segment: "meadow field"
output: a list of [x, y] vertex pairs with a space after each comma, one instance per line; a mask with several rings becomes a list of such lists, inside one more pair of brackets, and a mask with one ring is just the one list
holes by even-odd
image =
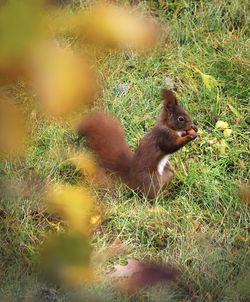
[[[20, 80], [11, 89], [18, 105], [29, 114], [32, 124], [32, 144], [27, 150], [24, 158], [13, 161], [3, 159], [0, 163], [1, 197], [0, 212], [0, 301], [203, 301], [250, 301], [249, 212], [249, 192], [244, 186], [249, 185], [249, 107], [250, 54], [249, 47], [249, 24], [248, 1], [240, 0], [195, 1], [191, 0], [149, 1], [129, 1], [134, 5], [148, 12], [164, 25], [165, 35], [161, 42], [147, 53], [138, 53], [131, 50], [109, 50], [96, 52], [98, 76], [101, 86], [100, 100], [95, 106], [109, 111], [120, 119], [130, 146], [134, 150], [145, 133], [153, 126], [161, 108], [160, 89], [166, 87], [175, 90], [180, 101], [197, 123], [201, 136], [170, 157], [176, 171], [168, 196], [159, 195], [153, 202], [141, 197], [119, 181], [111, 188], [94, 189], [103, 210], [101, 219], [94, 227], [91, 234], [91, 245], [94, 251], [105, 251], [114, 243], [124, 246], [121, 250], [102, 263], [98, 269], [98, 275], [106, 277], [101, 282], [69, 289], [55, 287], [39, 279], [36, 268], [40, 245], [47, 234], [59, 231], [65, 227], [61, 219], [48, 213], [42, 204], [43, 184], [49, 181], [76, 185], [84, 183], [86, 179], [60, 154], [70, 148], [85, 148], [85, 140], [79, 140], [69, 121], [41, 119], [32, 106], [34, 95], [27, 91], [26, 84]], [[116, 264], [126, 265], [128, 259], [169, 263], [179, 268], [190, 293], [175, 285], [160, 285], [129, 295], [124, 295], [112, 287], [111, 275]], [[67, 46], [79, 43], [75, 37], [65, 37]], [[86, 5], [84, 1], [74, 0], [71, 9]], [[3, 187], [10, 183], [7, 194]], [[121, 5], [127, 1], [118, 1]]]

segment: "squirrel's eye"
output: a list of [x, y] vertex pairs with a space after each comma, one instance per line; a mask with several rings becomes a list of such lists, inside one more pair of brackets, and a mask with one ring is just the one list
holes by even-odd
[[184, 122], [184, 117], [183, 116], [179, 116], [178, 119], [179, 122]]

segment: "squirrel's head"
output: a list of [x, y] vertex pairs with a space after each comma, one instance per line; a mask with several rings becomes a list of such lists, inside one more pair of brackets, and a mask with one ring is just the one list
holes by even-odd
[[197, 127], [193, 122], [190, 116], [184, 109], [178, 101], [175, 95], [172, 91], [166, 89], [162, 89], [161, 92], [163, 99], [163, 108], [162, 112], [160, 116], [161, 121], [173, 130], [180, 131], [186, 131], [192, 129], [196, 132], [199, 131]]

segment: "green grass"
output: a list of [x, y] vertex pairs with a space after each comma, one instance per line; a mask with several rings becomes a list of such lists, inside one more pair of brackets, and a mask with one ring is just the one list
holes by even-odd
[[[117, 238], [127, 246], [126, 251], [103, 265], [101, 275], [111, 272], [115, 264], [125, 264], [128, 258], [168, 261], [181, 268], [185, 281], [199, 301], [249, 301], [250, 294], [249, 289], [249, 208], [239, 198], [237, 187], [249, 179], [249, 50], [249, 35], [247, 19], [247, 1], [174, 1], [139, 1], [139, 4], [168, 25], [168, 35], [163, 44], [146, 54], [138, 54], [128, 51], [116, 51], [99, 54], [98, 61], [99, 74], [103, 86], [101, 106], [118, 116], [122, 123], [130, 146], [135, 149], [143, 135], [153, 125], [161, 107], [160, 89], [164, 87], [166, 75], [174, 80], [180, 99], [202, 130], [202, 139], [195, 141], [171, 157], [176, 170], [175, 178], [169, 189], [169, 197], [160, 196], [152, 202], [141, 198], [121, 184], [117, 184], [114, 190], [100, 193], [105, 212], [102, 223], [93, 233], [92, 242], [94, 250], [107, 247]], [[56, 229], [54, 218], [47, 215], [42, 205], [42, 185], [47, 182], [60, 181], [76, 184], [82, 182], [82, 177], [67, 163], [64, 151], [77, 141], [69, 123], [47, 122], [34, 118], [33, 141], [25, 159], [14, 162], [2, 161], [0, 165], [0, 175], [3, 186], [11, 181], [14, 185], [8, 194], [1, 194], [0, 217], [1, 236], [0, 241], [0, 276], [1, 280], [0, 295], [8, 301], [34, 301], [34, 293], [48, 285], [38, 282], [35, 270], [39, 248], [47, 232]], [[132, 297], [123, 297], [108, 285], [104, 284], [81, 290], [82, 299], [88, 294], [95, 293], [109, 301], [191, 301], [191, 296], [187, 296], [178, 288], [163, 287], [149, 290]], [[34, 102], [21, 82], [15, 89], [18, 102], [23, 105]], [[223, 131], [214, 128], [217, 116], [222, 120], [228, 122], [233, 131], [229, 138], [224, 138]], [[57, 290], [57, 301], [73, 301], [77, 290], [67, 291]], [[214, 78], [218, 83], [209, 91], [200, 74], [193, 67]], [[33, 191], [29, 184], [26, 191], [18, 194], [18, 186], [28, 181], [35, 186]], [[226, 152], [222, 154], [216, 146], [223, 138], [227, 144]], [[118, 93], [119, 84], [126, 84], [130, 87], [126, 93]], [[48, 299], [43, 301], [53, 301], [51, 293]], [[240, 116], [240, 123], [234, 122]], [[156, 207], [158, 211], [148, 211]]]

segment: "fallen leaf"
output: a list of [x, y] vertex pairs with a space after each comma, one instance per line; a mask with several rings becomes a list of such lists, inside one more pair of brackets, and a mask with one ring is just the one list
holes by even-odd
[[200, 71], [199, 72], [200, 74], [203, 82], [205, 86], [208, 90], [210, 90], [214, 88], [218, 85], [217, 80], [213, 77], [207, 74], [205, 74]]
[[213, 88], [217, 87], [218, 83], [218, 82], [215, 78], [210, 75], [204, 73], [195, 66], [188, 63], [181, 63], [183, 64], [189, 68], [190, 68], [195, 71], [199, 73], [205, 86], [208, 90], [212, 90]]
[[237, 117], [235, 120], [235, 124], [238, 125], [239, 125], [241, 121], [241, 117]]
[[241, 116], [237, 109], [232, 106], [233, 105], [228, 104], [228, 105], [230, 109], [235, 115], [235, 116], [239, 118]]
[[233, 130], [229, 128], [228, 128], [226, 129], [225, 129], [223, 133], [224, 135], [224, 137], [229, 137], [231, 134]]
[[245, 184], [247, 185], [241, 185], [239, 189], [239, 192], [241, 200], [245, 203], [245, 204], [250, 206], [250, 188], [249, 184]]
[[220, 129], [225, 129], [229, 128], [229, 127], [228, 123], [220, 120], [218, 120], [215, 125], [215, 128]]

